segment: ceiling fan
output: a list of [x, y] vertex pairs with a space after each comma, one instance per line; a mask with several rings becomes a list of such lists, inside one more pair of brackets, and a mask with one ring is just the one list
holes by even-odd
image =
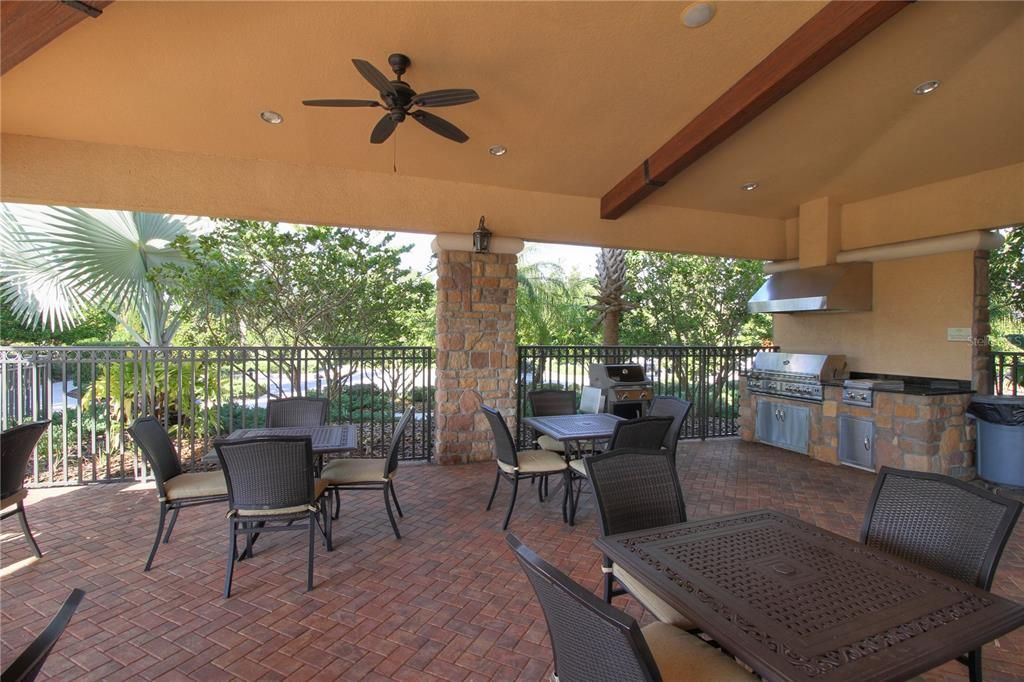
[[326, 107], [383, 107], [388, 111], [374, 127], [370, 136], [370, 143], [381, 144], [391, 136], [399, 123], [410, 117], [437, 134], [462, 144], [469, 139], [468, 135], [450, 122], [422, 108], [460, 105], [478, 100], [478, 95], [473, 89], [441, 89], [418, 94], [401, 78], [412, 61], [405, 55], [396, 53], [389, 56], [388, 61], [397, 78], [391, 81], [380, 71], [367, 61], [360, 59], [351, 60], [357, 71], [378, 91], [381, 101], [348, 99], [319, 99], [303, 100], [303, 105]]

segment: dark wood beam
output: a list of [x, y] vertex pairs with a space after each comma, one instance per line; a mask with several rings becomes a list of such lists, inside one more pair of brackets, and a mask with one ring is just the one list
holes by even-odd
[[0, 5], [0, 74], [4, 74], [82, 20], [102, 13], [102, 9], [114, 0], [89, 0], [85, 2], [68, 3], [44, 0], [4, 0]]
[[616, 219], [762, 113], [910, 3], [899, 0], [834, 0], [816, 14], [765, 58], [601, 198], [601, 218]]

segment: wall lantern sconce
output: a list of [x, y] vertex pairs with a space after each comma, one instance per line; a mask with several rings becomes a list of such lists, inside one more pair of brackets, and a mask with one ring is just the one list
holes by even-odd
[[485, 217], [481, 216], [477, 230], [473, 234], [473, 245], [475, 253], [486, 253], [489, 249], [492, 232], [485, 226]]

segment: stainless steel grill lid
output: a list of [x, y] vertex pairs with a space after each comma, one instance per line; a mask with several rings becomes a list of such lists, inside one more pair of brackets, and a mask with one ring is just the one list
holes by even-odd
[[759, 352], [755, 357], [751, 373], [753, 375], [787, 377], [797, 379], [819, 381], [829, 381], [843, 379], [849, 375], [845, 355], [833, 355], [769, 352]]

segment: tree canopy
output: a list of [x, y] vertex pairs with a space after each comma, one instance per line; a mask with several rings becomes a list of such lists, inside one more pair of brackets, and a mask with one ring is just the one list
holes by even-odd
[[994, 316], [1006, 315], [1017, 320], [1024, 320], [1024, 226], [1015, 226], [1006, 230], [1004, 234], [1005, 241], [1002, 247], [990, 254], [990, 305]]
[[424, 336], [421, 327], [433, 308], [433, 285], [424, 276], [401, 266], [401, 255], [409, 249], [390, 246], [392, 234], [374, 242], [366, 231], [322, 226], [280, 226], [275, 223], [239, 220], [222, 220], [192, 244], [179, 243], [188, 264], [162, 267], [155, 277], [178, 302], [188, 323], [182, 342], [195, 344], [324, 345], [365, 345], [416, 341]]
[[518, 343], [525, 345], [578, 345], [595, 343], [598, 339], [596, 328], [596, 314], [588, 308], [594, 289], [593, 281], [587, 280], [574, 271], [566, 273], [562, 267], [553, 263], [533, 263], [520, 266], [518, 272], [518, 287], [516, 305]]

